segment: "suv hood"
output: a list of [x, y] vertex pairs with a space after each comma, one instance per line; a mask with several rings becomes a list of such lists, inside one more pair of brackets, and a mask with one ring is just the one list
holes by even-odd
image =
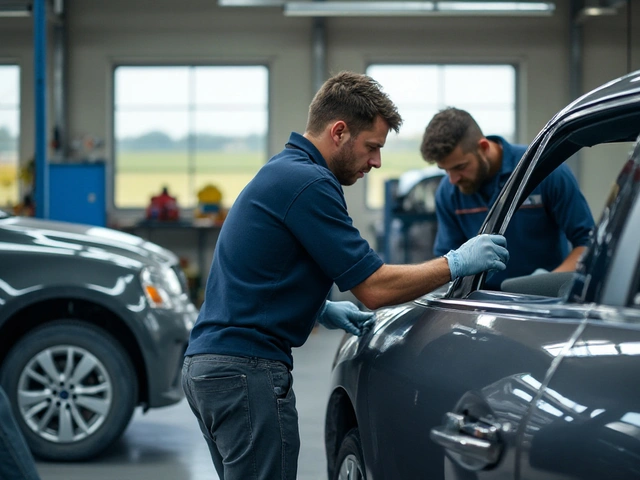
[[0, 219], [0, 244], [4, 243], [23, 246], [23, 250], [40, 250], [49, 254], [55, 254], [57, 249], [62, 253], [68, 254], [69, 250], [77, 251], [79, 247], [83, 250], [96, 253], [88, 256], [98, 259], [106, 259], [115, 256], [122, 260], [129, 259], [126, 263], [133, 267], [137, 264], [141, 267], [147, 264], [159, 264], [172, 266], [178, 263], [178, 258], [170, 251], [136, 236], [115, 230], [96, 226], [69, 223], [44, 220], [27, 217], [8, 217]]

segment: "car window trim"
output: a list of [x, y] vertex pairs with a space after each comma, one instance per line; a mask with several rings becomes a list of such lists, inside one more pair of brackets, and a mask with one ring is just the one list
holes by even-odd
[[618, 241], [617, 246], [607, 273], [604, 282], [600, 303], [610, 306], [628, 306], [633, 304], [633, 298], [636, 292], [631, 289], [637, 284], [636, 279], [638, 267], [640, 263], [640, 250], [638, 246], [638, 238], [640, 238], [640, 197], [636, 190], [633, 206], [627, 216], [624, 228]]

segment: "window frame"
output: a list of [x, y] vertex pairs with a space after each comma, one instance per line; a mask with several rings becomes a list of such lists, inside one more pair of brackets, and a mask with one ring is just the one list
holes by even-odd
[[[453, 66], [509, 66], [513, 68], [514, 72], [514, 138], [517, 143], [521, 142], [522, 128], [521, 114], [522, 110], [521, 87], [521, 62], [510, 59], [503, 61], [494, 59], [490, 60], [468, 61], [454, 60], [420, 61], [416, 60], [406, 61], [372, 60], [365, 63], [365, 74], [368, 74], [370, 67], [375, 66], [428, 66], [444, 67]], [[368, 200], [368, 192], [370, 180], [366, 176], [364, 180], [363, 197], [364, 210], [371, 213], [376, 212], [384, 211], [384, 198], [382, 207], [370, 207]], [[426, 127], [430, 119], [425, 119], [424, 127]], [[383, 170], [385, 165], [384, 160], [385, 153], [383, 148]], [[419, 144], [415, 154], [419, 156]], [[437, 111], [447, 105], [441, 107], [437, 107]], [[482, 132], [486, 134], [491, 134], [491, 132]], [[399, 114], [403, 115], [401, 109]], [[425, 161], [425, 166], [429, 165]], [[439, 92], [439, 96], [443, 94]], [[438, 101], [442, 101], [439, 97]]]
[[[218, 61], [212, 62], [202, 61], [120, 61], [112, 63], [110, 79], [111, 85], [109, 136], [111, 142], [110, 163], [107, 169], [107, 187], [108, 205], [110, 209], [117, 214], [137, 214], [144, 211], [147, 206], [135, 207], [119, 207], [115, 202], [116, 193], [115, 188], [117, 171], [116, 164], [117, 151], [116, 124], [116, 71], [121, 67], [142, 68], [162, 68], [225, 67], [265, 67], [267, 76], [266, 89], [266, 111], [265, 154], [265, 164], [270, 157], [271, 147], [271, 121], [272, 117], [271, 108], [272, 98], [271, 77], [272, 69], [268, 61], [255, 59], [255, 61]], [[189, 217], [195, 210], [197, 205], [185, 207], [184, 203], [179, 203], [180, 213]]]
[[[16, 204], [22, 204], [24, 194], [20, 171], [21, 168], [25, 167], [21, 161], [21, 143], [22, 133], [21, 129], [22, 115], [22, 67], [19, 62], [8, 60], [0, 60], [0, 67], [14, 67], [17, 71], [17, 93], [15, 109], [17, 114], [17, 133], [15, 139], [15, 149], [16, 157], [15, 161], [16, 173], [15, 179], [16, 187], [16, 196], [15, 200]], [[0, 198], [0, 206], [9, 208], [10, 204], [3, 204]], [[7, 104], [10, 107], [6, 110], [12, 110], [11, 105]]]

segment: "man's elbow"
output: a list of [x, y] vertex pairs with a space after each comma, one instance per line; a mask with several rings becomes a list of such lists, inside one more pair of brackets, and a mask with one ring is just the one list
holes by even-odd
[[375, 291], [371, 289], [353, 289], [352, 292], [357, 299], [369, 310], [375, 310], [382, 307], [386, 306], [385, 300], [380, 293]]
[[382, 307], [387, 306], [387, 303], [378, 299], [375, 299], [371, 298], [373, 299], [369, 299], [366, 301], [362, 301], [363, 305], [364, 305], [370, 310], [375, 310]]

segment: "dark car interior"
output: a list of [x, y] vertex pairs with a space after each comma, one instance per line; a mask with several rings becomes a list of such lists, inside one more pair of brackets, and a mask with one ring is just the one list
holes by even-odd
[[545, 296], [546, 297], [563, 297], [567, 294], [575, 276], [575, 272], [550, 272], [534, 275], [530, 275], [519, 277], [510, 278], [502, 282], [501, 287], [501, 291], [506, 292]]

